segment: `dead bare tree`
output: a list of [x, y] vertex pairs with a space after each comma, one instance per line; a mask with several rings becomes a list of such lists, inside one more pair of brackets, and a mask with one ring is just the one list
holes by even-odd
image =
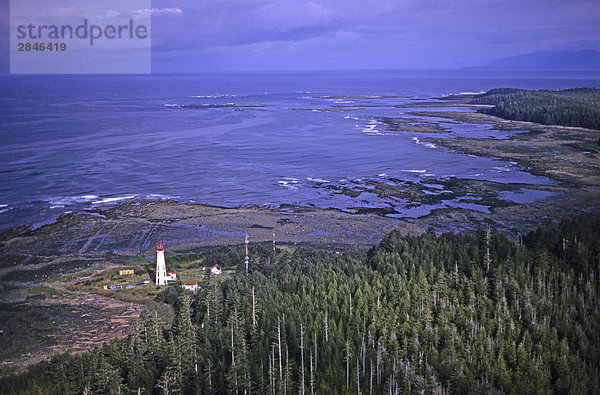
[[304, 325], [300, 324], [301, 340], [300, 338], [301, 342], [300, 349], [301, 347], [301, 372], [302, 378], [301, 389], [300, 393], [303, 395], [305, 394], [305, 383], [304, 362], [304, 358], [303, 354], [304, 350], [303, 339], [303, 326]]

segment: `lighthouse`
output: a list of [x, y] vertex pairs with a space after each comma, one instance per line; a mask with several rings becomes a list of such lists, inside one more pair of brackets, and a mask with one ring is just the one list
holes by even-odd
[[158, 286], [167, 285], [166, 267], [164, 255], [164, 250], [162, 242], [159, 241], [157, 245], [157, 252], [156, 275], [156, 285]]

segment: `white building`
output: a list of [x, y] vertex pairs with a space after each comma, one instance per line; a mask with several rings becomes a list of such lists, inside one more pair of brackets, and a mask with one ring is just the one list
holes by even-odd
[[184, 290], [192, 291], [192, 292], [197, 290], [198, 289], [198, 285], [196, 281], [189, 281], [182, 285]]
[[177, 273], [171, 271], [167, 273], [166, 278], [167, 281], [177, 281]]
[[221, 275], [222, 273], [222, 268], [217, 264], [214, 265], [210, 267], [211, 274], [216, 275]]

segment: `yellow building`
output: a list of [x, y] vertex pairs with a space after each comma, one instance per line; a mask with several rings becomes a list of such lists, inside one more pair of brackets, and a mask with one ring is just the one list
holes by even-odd
[[126, 269], [124, 270], [120, 270], [119, 273], [121, 275], [132, 275], [134, 274], [134, 270], [132, 269]]

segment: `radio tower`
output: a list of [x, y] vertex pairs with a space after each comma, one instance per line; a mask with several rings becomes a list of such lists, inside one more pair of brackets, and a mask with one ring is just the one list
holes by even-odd
[[249, 241], [248, 238], [248, 234], [246, 234], [245, 243], [245, 262], [246, 274], [248, 274], [249, 259], [248, 252], [248, 245]]
[[273, 227], [273, 249], [274, 255], [276, 251], [275, 236], [275, 230]]
[[164, 254], [164, 250], [163, 245], [160, 240], [157, 245], [157, 250], [156, 248], [157, 253], [156, 274], [156, 286], [167, 285], [166, 276], [166, 268]]

